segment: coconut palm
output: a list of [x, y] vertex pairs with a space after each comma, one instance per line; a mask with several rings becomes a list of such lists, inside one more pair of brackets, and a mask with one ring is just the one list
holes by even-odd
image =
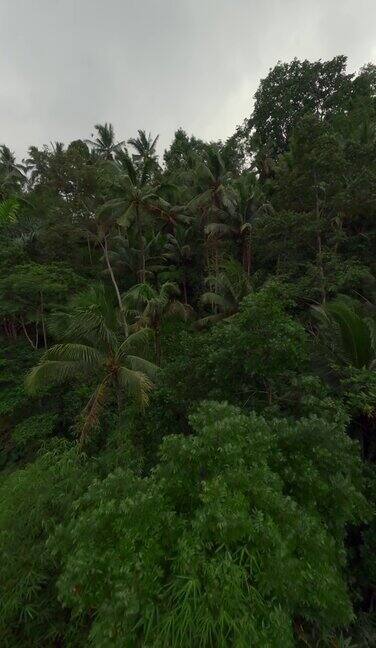
[[[126, 274], [127, 278], [133, 282], [138, 280], [141, 261], [141, 252], [138, 247], [137, 237], [132, 230], [128, 230], [125, 235], [114, 236], [112, 240], [112, 247], [109, 253], [109, 259], [115, 273], [119, 276]], [[145, 257], [145, 275], [148, 281], [152, 281], [157, 274], [165, 269], [164, 262], [163, 248], [164, 238], [160, 232], [158, 232], [146, 240], [143, 252]]]
[[0, 202], [0, 229], [13, 225], [16, 221], [19, 210], [20, 204], [16, 197], [11, 197], [7, 199]]
[[257, 212], [258, 204], [257, 200], [258, 194], [257, 180], [254, 174], [248, 173], [244, 173], [235, 181], [233, 185], [235, 192], [236, 207], [234, 214], [234, 228], [236, 237], [240, 243], [243, 267], [249, 277], [251, 269], [251, 243], [252, 221]]
[[[113, 125], [109, 123], [104, 124], [96, 124], [94, 128], [97, 132], [97, 137], [93, 140], [86, 140], [86, 143], [91, 147], [93, 151], [100, 159], [107, 160], [113, 160], [116, 154], [119, 153], [125, 141], [115, 143], [115, 137]], [[93, 133], [92, 137], [94, 137]]]
[[183, 291], [184, 303], [188, 304], [188, 297], [187, 284], [189, 271], [193, 264], [194, 250], [192, 246], [194, 239], [193, 227], [185, 227], [182, 225], [177, 225], [175, 228], [174, 234], [167, 234], [166, 240], [164, 257], [175, 267], [175, 271], [179, 276]]
[[248, 277], [241, 264], [234, 260], [230, 260], [223, 263], [222, 268], [218, 275], [207, 277], [206, 282], [210, 289], [201, 296], [201, 303], [209, 306], [216, 311], [214, 314], [203, 317], [196, 324], [200, 327], [204, 327], [235, 315], [239, 311], [242, 300], [251, 292], [251, 288]]
[[79, 438], [81, 445], [92, 430], [96, 428], [105, 407], [113, 398], [117, 398], [119, 414], [122, 410], [124, 396], [128, 396], [142, 408], [146, 407], [157, 369], [154, 364], [145, 359], [143, 353], [139, 350], [145, 349], [150, 331], [146, 328], [131, 333], [127, 330], [125, 335], [120, 323], [117, 310], [110, 295], [103, 285], [99, 285], [77, 296], [73, 302], [70, 312], [57, 314], [50, 325], [54, 333], [62, 335], [64, 341], [48, 349], [43, 355], [38, 365], [31, 370], [26, 379], [27, 390], [32, 393], [47, 385], [63, 383], [68, 380], [95, 381], [96, 385], [88, 402], [82, 411], [78, 426]]
[[[233, 237], [241, 252], [241, 260], [244, 270], [249, 277], [251, 272], [252, 254], [252, 242], [251, 238], [253, 222], [256, 217], [263, 212], [271, 213], [273, 208], [266, 200], [259, 183], [255, 174], [251, 172], [245, 172], [238, 178], [232, 182], [231, 207], [228, 211], [227, 226], [227, 233]], [[219, 225], [213, 224], [212, 227], [215, 228]]]
[[140, 167], [136, 166], [127, 153], [123, 151], [111, 168], [112, 174], [112, 191], [116, 197], [105, 204], [104, 209], [109, 210], [117, 216], [118, 223], [127, 230], [131, 227], [135, 226], [138, 242], [137, 246], [140, 252], [140, 265], [138, 271], [139, 283], [144, 283], [146, 279], [146, 256], [145, 219], [153, 214], [163, 210], [163, 201], [157, 194], [157, 188], [148, 184], [149, 168], [153, 164], [152, 160], [148, 160]]
[[0, 145], [0, 168], [1, 172], [7, 175], [13, 175], [21, 179], [25, 179], [25, 168], [23, 165], [16, 162], [15, 154], [5, 145]]
[[188, 210], [199, 211], [204, 230], [205, 239], [206, 259], [207, 266], [214, 265], [215, 275], [219, 270], [219, 242], [222, 236], [229, 234], [232, 230], [229, 215], [234, 209], [234, 193], [229, 182], [229, 175], [225, 163], [217, 146], [213, 145], [207, 148], [205, 161], [200, 161], [197, 166], [195, 175], [197, 194], [187, 205]]
[[89, 217], [80, 230], [87, 240], [90, 246], [90, 240], [101, 249], [106, 266], [116, 294], [118, 305], [122, 320], [125, 333], [127, 328], [125, 317], [120, 291], [111, 261], [111, 251], [109, 242], [113, 236], [114, 229], [117, 223], [115, 217], [109, 212], [103, 209], [94, 214], [89, 214]]
[[313, 307], [314, 311], [318, 314], [322, 321], [329, 325], [331, 336], [334, 343], [334, 353], [344, 364], [349, 364], [359, 369], [365, 368], [372, 369], [376, 369], [376, 323], [374, 319], [366, 317], [359, 313], [355, 304], [345, 297], [342, 297], [333, 302], [318, 306]]
[[146, 160], [152, 160], [157, 164], [157, 159], [156, 146], [159, 138], [158, 134], [154, 139], [150, 132], [147, 136], [144, 130], [138, 129], [138, 138], [129, 138], [128, 143], [135, 149], [136, 153], [132, 154], [132, 157], [135, 162], [140, 162], [145, 163]]
[[138, 284], [132, 287], [124, 296], [124, 302], [128, 308], [133, 308], [136, 315], [136, 328], [139, 329], [146, 327], [150, 329], [154, 332], [155, 349], [155, 355], [158, 366], [161, 360], [161, 328], [164, 320], [172, 315], [187, 320], [192, 310], [187, 305], [178, 300], [180, 293], [179, 287], [174, 282], [165, 282], [161, 287], [159, 291], [146, 283]]
[[25, 166], [17, 163], [14, 153], [5, 145], [0, 145], [0, 174], [1, 194], [4, 199], [12, 193], [19, 191], [22, 186], [26, 181]]

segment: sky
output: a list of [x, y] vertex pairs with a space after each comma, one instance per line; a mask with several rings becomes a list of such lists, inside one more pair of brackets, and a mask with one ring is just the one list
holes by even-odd
[[376, 62], [376, 0], [0, 0], [0, 143], [5, 143], [21, 157], [26, 154], [28, 146], [90, 137], [95, 123], [113, 122], [119, 141], [134, 136], [139, 128], [160, 135], [160, 151], [169, 144], [176, 129], [182, 127], [190, 134], [209, 140], [226, 139], [251, 111], [253, 98], [259, 82], [279, 60], [288, 61], [293, 58], [328, 59], [338, 54], [348, 55], [348, 70], [355, 71], [366, 62]]

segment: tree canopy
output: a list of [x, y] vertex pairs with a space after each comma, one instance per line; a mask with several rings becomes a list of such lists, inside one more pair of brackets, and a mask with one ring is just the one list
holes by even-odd
[[111, 123], [97, 124], [73, 142], [30, 147], [25, 160], [17, 160], [10, 142], [0, 145], [0, 611], [0, 644], [6, 648], [143, 646], [194, 648], [257, 647], [370, 648], [376, 645], [376, 559], [375, 474], [376, 452], [376, 68], [371, 62], [352, 75], [347, 72], [345, 55], [328, 60], [279, 62], [260, 83], [251, 113], [226, 141], [206, 142], [178, 127], [169, 148], [161, 153], [158, 134], [141, 128], [136, 133], [118, 134]]

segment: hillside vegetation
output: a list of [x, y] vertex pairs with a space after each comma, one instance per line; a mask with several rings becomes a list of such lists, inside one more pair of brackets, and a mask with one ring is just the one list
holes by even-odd
[[3, 648], [59, 647], [262, 648], [316, 647], [343, 648], [376, 646], [376, 532], [375, 509], [376, 413], [376, 67], [370, 64], [349, 75], [345, 57], [339, 56], [330, 61], [278, 63], [259, 84], [252, 113], [227, 141], [207, 143], [179, 129], [162, 159], [158, 155], [158, 137], [143, 130], [124, 142], [109, 123], [95, 125], [91, 138], [30, 148], [26, 160], [18, 161], [5, 143], [0, 150], [0, 643]]

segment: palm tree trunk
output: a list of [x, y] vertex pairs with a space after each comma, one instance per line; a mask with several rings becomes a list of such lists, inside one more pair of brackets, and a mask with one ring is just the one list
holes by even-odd
[[89, 236], [87, 236], [87, 243], [89, 255], [90, 263], [91, 267], [93, 265], [92, 258], [91, 246]]
[[317, 257], [320, 277], [321, 289], [322, 303], [325, 304], [326, 300], [325, 276], [323, 265], [322, 254], [322, 241], [321, 234], [320, 230], [317, 230], [316, 240], [317, 242], [317, 251], [318, 249]]
[[250, 277], [251, 267], [251, 241], [250, 234], [245, 237], [243, 244], [243, 268], [246, 273], [248, 277]]
[[27, 331], [27, 329], [23, 319], [23, 317], [21, 317], [20, 322], [21, 320], [21, 325], [26, 338], [30, 344], [33, 349], [36, 349], [37, 347], [34, 343], [32, 339], [29, 335]]
[[188, 304], [187, 295], [187, 284], [185, 276], [182, 282], [183, 292], [185, 306], [186, 305]]
[[47, 341], [46, 330], [44, 312], [44, 306], [43, 293], [41, 290], [40, 294], [41, 302], [41, 319], [43, 335], [44, 343], [44, 347], [47, 348]]
[[125, 335], [127, 336], [127, 327], [124, 310], [123, 304], [122, 302], [119, 288], [115, 278], [113, 270], [109, 258], [107, 240], [107, 235], [104, 238], [104, 244], [100, 242], [101, 247], [104, 253], [105, 258], [108, 270], [115, 290], [120, 311], [123, 322], [123, 326]]
[[120, 385], [118, 383], [117, 385], [117, 392], [116, 390], [117, 398], [118, 420], [120, 424], [121, 415], [123, 408], [124, 403], [123, 402], [123, 391]]
[[136, 206], [136, 216], [137, 226], [139, 241], [141, 260], [139, 272], [140, 280], [141, 283], [145, 283], [146, 279], [146, 272], [145, 251], [145, 247], [143, 234], [142, 230], [142, 226], [139, 208], [138, 203]]
[[314, 173], [315, 189], [315, 202], [316, 224], [316, 233], [317, 255], [317, 260], [320, 278], [321, 288], [322, 303], [325, 304], [326, 300], [325, 275], [323, 263], [322, 244], [321, 230], [320, 217], [320, 209], [318, 189], [316, 172]]
[[160, 367], [162, 351], [161, 348], [161, 342], [160, 329], [156, 328], [154, 333], [155, 349], [156, 364]]

